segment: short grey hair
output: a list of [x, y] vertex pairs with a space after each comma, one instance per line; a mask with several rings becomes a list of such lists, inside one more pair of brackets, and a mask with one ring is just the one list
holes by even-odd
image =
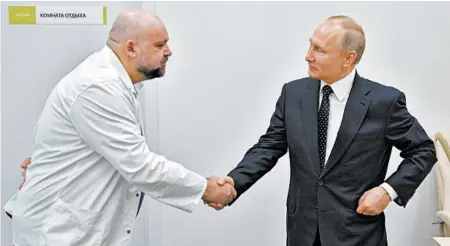
[[343, 15], [337, 15], [335, 16], [330, 16], [327, 20], [337, 24], [342, 28], [344, 32], [343, 35], [339, 38], [338, 43], [347, 51], [354, 51], [356, 54], [355, 64], [359, 63], [364, 53], [366, 44], [365, 35], [364, 31], [360, 25], [356, 23], [353, 19], [347, 16]]

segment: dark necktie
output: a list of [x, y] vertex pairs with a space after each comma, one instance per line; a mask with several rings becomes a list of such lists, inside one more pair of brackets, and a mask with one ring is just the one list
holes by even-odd
[[327, 135], [329, 115], [330, 108], [329, 95], [333, 92], [331, 87], [329, 85], [325, 85], [322, 89], [322, 93], [323, 95], [322, 100], [319, 111], [318, 112], [318, 129], [319, 149], [320, 165], [321, 171], [323, 170], [325, 163], [326, 152], [327, 140]]

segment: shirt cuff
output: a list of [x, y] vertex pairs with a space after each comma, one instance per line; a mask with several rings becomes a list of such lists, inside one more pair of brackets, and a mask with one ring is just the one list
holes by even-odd
[[380, 186], [384, 188], [387, 192], [391, 198], [391, 201], [394, 201], [398, 196], [397, 192], [387, 183], [386, 182], [380, 185]]

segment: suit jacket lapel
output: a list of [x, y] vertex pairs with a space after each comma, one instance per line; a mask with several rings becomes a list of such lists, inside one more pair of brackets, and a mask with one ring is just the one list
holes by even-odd
[[336, 140], [325, 167], [320, 176], [323, 177], [339, 160], [348, 147], [358, 131], [364, 119], [371, 100], [367, 95], [369, 93], [369, 89], [366, 84], [367, 82], [356, 73], [354, 81], [346, 106], [340, 128], [338, 132]]
[[301, 96], [301, 108], [305, 138], [306, 138], [307, 147], [309, 148], [311, 163], [318, 174], [320, 171], [319, 163], [318, 140], [318, 132], [317, 119], [318, 107], [320, 84], [320, 80], [310, 79], [307, 85], [307, 89], [305, 93]]

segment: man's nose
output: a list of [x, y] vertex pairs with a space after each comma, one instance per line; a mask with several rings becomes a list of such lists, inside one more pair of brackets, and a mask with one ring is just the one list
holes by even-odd
[[305, 60], [308, 62], [313, 62], [314, 61], [314, 57], [312, 56], [310, 51], [308, 51], [305, 56]]
[[172, 52], [169, 46], [168, 45], [165, 51], [164, 50], [164, 55], [168, 57], [172, 55]]
[[305, 60], [308, 62], [312, 62], [314, 61], [314, 57], [312, 55], [312, 50], [310, 47], [306, 53], [305, 58]]

